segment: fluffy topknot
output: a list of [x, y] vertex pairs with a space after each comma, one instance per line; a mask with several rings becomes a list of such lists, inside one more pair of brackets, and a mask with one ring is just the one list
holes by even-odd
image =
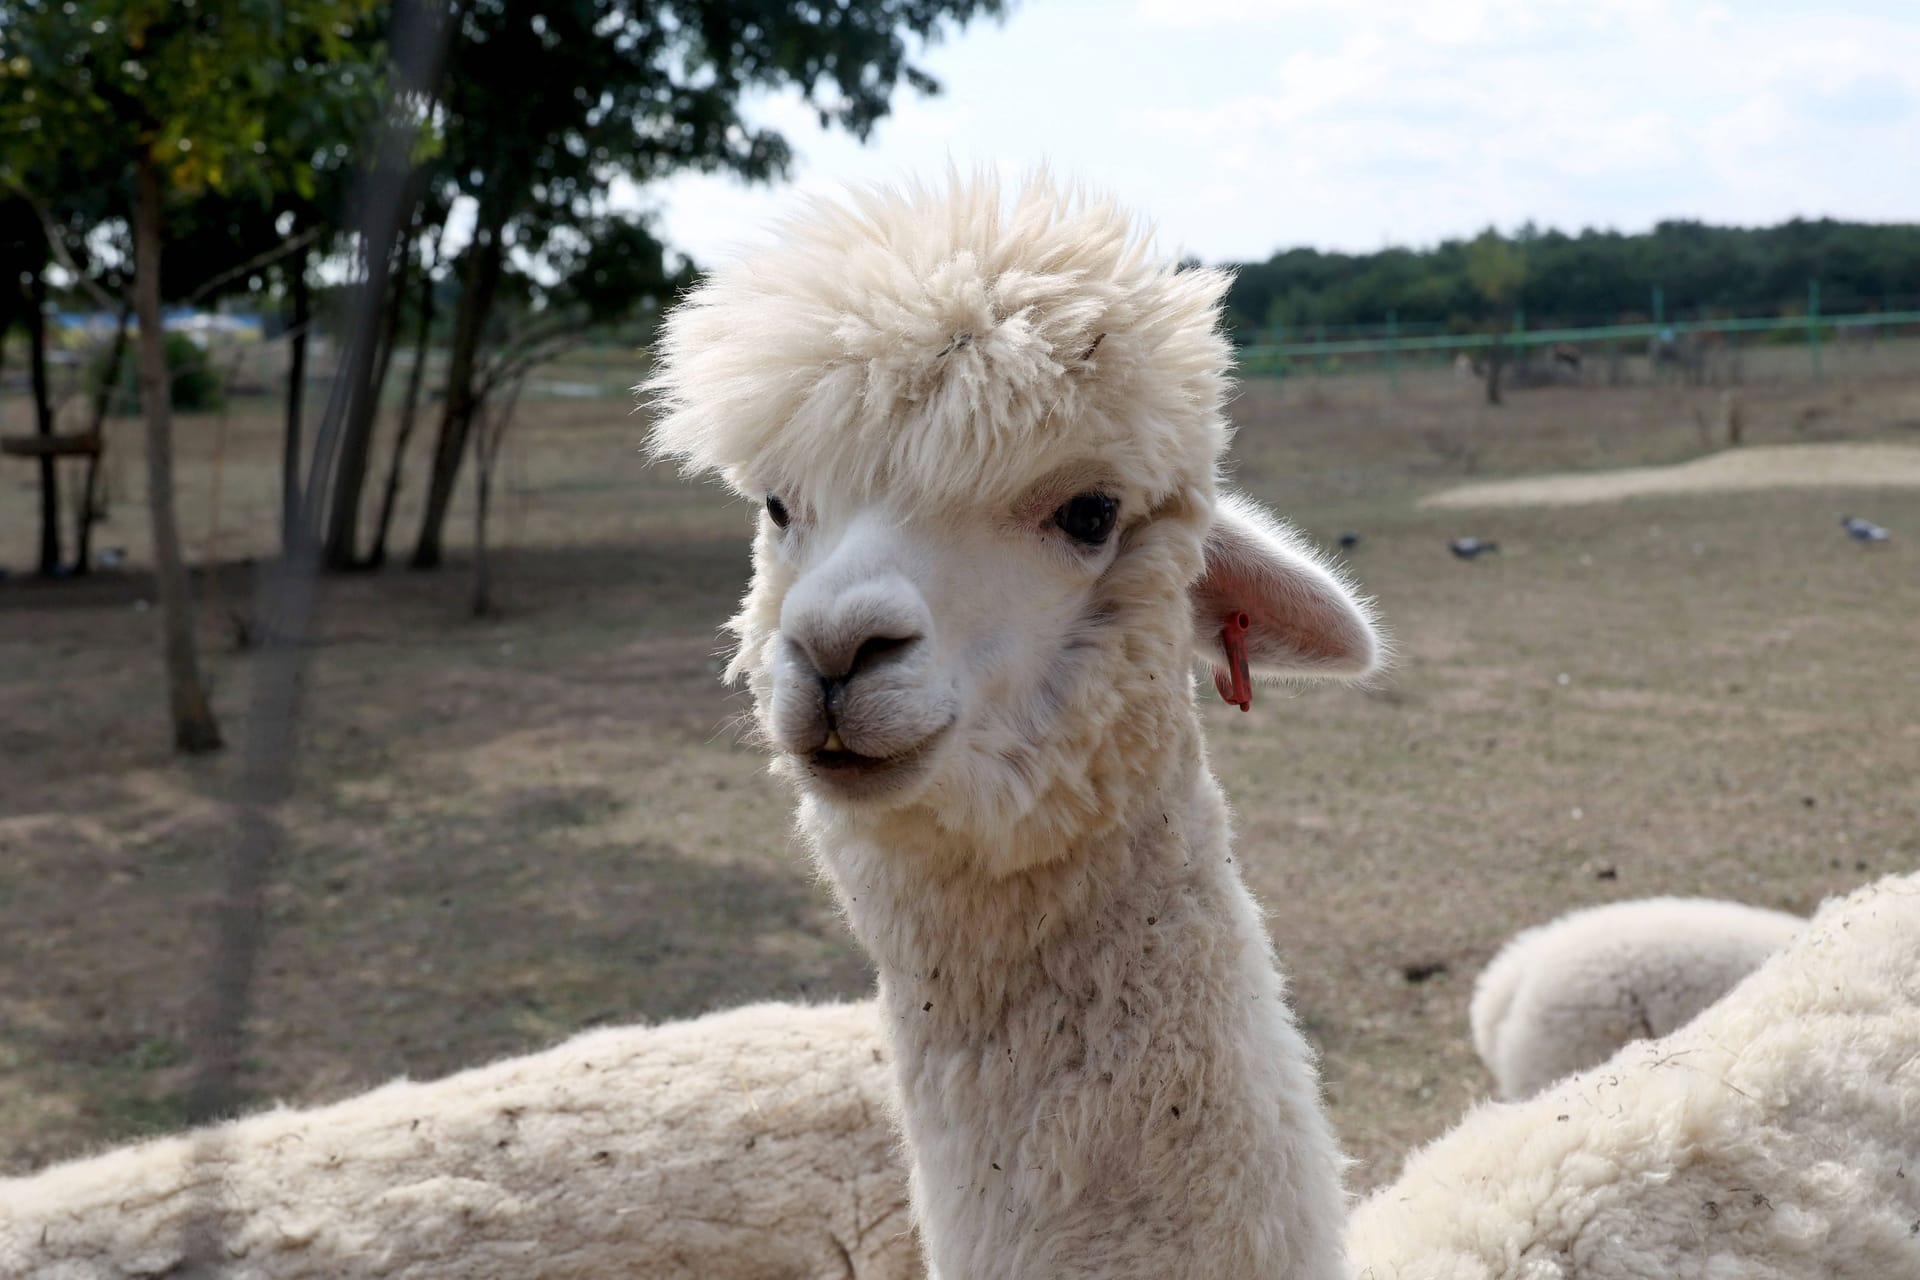
[[1038, 173], [1007, 198], [996, 178], [949, 173], [943, 189], [918, 184], [853, 191], [844, 202], [816, 200], [778, 228], [775, 245], [709, 274], [668, 317], [654, 351], [654, 371], [642, 388], [655, 408], [652, 449], [698, 472], [716, 472], [745, 496], [774, 492], [803, 503], [820, 495], [947, 504], [1005, 499], [1057, 466], [1096, 457], [1153, 498], [1180, 490], [1208, 492], [1229, 432], [1222, 411], [1231, 352], [1218, 323], [1226, 273], [1177, 267], [1154, 254], [1148, 234], [1119, 206]]

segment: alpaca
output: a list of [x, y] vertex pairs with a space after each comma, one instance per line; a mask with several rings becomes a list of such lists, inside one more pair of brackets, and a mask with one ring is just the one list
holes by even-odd
[[[128, 1280], [177, 1270], [195, 1191], [217, 1186], [216, 1236], [232, 1274], [290, 1280], [348, 1275], [440, 1280], [589, 1276], [919, 1278], [919, 1256], [906, 1229], [907, 1176], [891, 1137], [877, 1010], [863, 1006], [755, 1007], [684, 1024], [590, 1033], [556, 1049], [427, 1084], [400, 1084], [308, 1113], [282, 1112], [97, 1156], [0, 1184], [0, 1275], [59, 1280]], [[1827, 904], [1785, 949], [1693, 1022], [1664, 1040], [1631, 1045], [1607, 1063], [1524, 1103], [1485, 1105], [1412, 1160], [1399, 1180], [1367, 1200], [1351, 1217], [1352, 1280], [1716, 1280], [1870, 1280], [1920, 1274], [1920, 1136], [1909, 1121], [1920, 1086], [1920, 875], [1904, 875]]]
[[[588, 1276], [918, 1278], [922, 1271], [906, 1225], [907, 1176], [890, 1135], [877, 1010], [870, 1004], [808, 1009], [769, 1005], [655, 1029], [593, 1032], [557, 1049], [427, 1084], [400, 1084], [308, 1113], [278, 1112], [182, 1138], [150, 1142], [0, 1184], [0, 1276], [108, 1280], [173, 1273], [184, 1259], [181, 1233], [207, 1205], [231, 1274], [288, 1280], [350, 1275], [439, 1280]], [[1920, 1136], [1909, 1121], [1920, 1086], [1920, 875], [1904, 875], [1827, 904], [1782, 952], [1677, 1034], [1641, 1044], [1527, 1102], [1485, 1105], [1412, 1160], [1399, 1180], [1366, 1201], [1351, 1218], [1352, 1280], [1718, 1280], [1871, 1280], [1920, 1274]]]
[[592, 1030], [549, 1050], [427, 1082], [397, 1082], [336, 1104], [300, 1111], [283, 1109], [66, 1163], [25, 1178], [0, 1180], [0, 1276], [53, 1280], [122, 1280], [191, 1272], [194, 1258], [215, 1258], [214, 1274], [281, 1280], [386, 1277], [392, 1280], [581, 1280], [644, 1275], [653, 1280], [917, 1280], [922, 1272], [889, 1114], [892, 1085], [873, 1005], [757, 1005], [663, 1027]]
[[1258, 910], [1233, 863], [1225, 801], [1208, 767], [1190, 676], [1198, 652], [1231, 702], [1249, 703], [1251, 674], [1363, 677], [1382, 657], [1370, 610], [1301, 540], [1248, 503], [1216, 496], [1229, 351], [1219, 323], [1225, 274], [1160, 261], [1121, 209], [1037, 176], [1005, 200], [994, 180], [951, 176], [948, 189], [869, 190], [844, 204], [820, 203], [781, 228], [778, 245], [706, 277], [667, 319], [653, 356], [654, 448], [761, 504], [751, 585], [732, 627], [739, 643], [728, 674], [746, 678], [775, 772], [799, 790], [799, 825], [877, 971], [882, 1025], [894, 1051], [916, 1215], [935, 1277], [1316, 1279], [1340, 1273], [1341, 1162]]
[[1495, 1079], [1498, 1096], [1511, 1100], [1530, 1096], [1557, 1079], [1605, 1060], [1629, 1041], [1667, 1035], [1721, 997], [1805, 925], [1805, 919], [1787, 913], [1708, 899], [1659, 898], [1613, 903], [1574, 912], [1513, 936], [1477, 980], [1468, 1016], [1476, 1051]]
[[1660, 1040], [1631, 1044], [1610, 1059], [1522, 1103], [1486, 1103], [1407, 1163], [1401, 1177], [1355, 1209], [1349, 1235], [1355, 1280], [1884, 1280], [1920, 1276], [1920, 990], [1920, 875], [1908, 873], [1829, 902], [1760, 968], [1684, 1027]]

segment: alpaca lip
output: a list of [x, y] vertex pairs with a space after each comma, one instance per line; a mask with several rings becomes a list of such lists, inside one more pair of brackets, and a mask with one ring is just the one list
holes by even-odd
[[842, 798], [859, 800], [895, 790], [920, 773], [949, 726], [942, 726], [905, 750], [886, 756], [873, 756], [846, 749], [831, 750], [824, 747], [804, 754], [808, 775]]

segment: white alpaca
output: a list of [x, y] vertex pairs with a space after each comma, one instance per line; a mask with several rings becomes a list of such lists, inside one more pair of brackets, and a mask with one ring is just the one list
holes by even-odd
[[922, 1272], [889, 1114], [892, 1085], [872, 1004], [814, 1006], [760, 1005], [668, 1026], [590, 1031], [552, 1049], [424, 1083], [398, 1082], [328, 1107], [277, 1111], [56, 1166], [26, 1179], [0, 1180], [0, 1276], [44, 1280], [122, 1280], [184, 1273], [285, 1280], [385, 1277], [396, 1280], [560, 1280], [631, 1276], [665, 1280], [911, 1280]]
[[1529, 1096], [1557, 1079], [1603, 1061], [1630, 1041], [1662, 1036], [1680, 1027], [1752, 972], [1807, 922], [1798, 915], [1707, 899], [1659, 898], [1613, 903], [1576, 911], [1510, 938], [1477, 980], [1468, 1016], [1477, 1052], [1495, 1079], [1498, 1096], [1512, 1100]]
[[[1332, 1277], [1342, 1265], [1337, 1157], [1258, 917], [1230, 861], [1224, 805], [1205, 764], [1187, 668], [1197, 646], [1228, 666], [1244, 613], [1250, 654], [1279, 669], [1358, 672], [1378, 659], [1369, 620], [1347, 591], [1268, 521], [1213, 494], [1224, 354], [1213, 325], [1221, 278], [1154, 267], [1116, 212], [1064, 198], [1041, 182], [1004, 214], [990, 185], [869, 198], [789, 227], [783, 248], [709, 278], [665, 333], [659, 444], [766, 500], [737, 654], [780, 771], [802, 790], [801, 821], [881, 974], [879, 1018], [896, 1053], [917, 1212], [945, 1280], [1034, 1277]], [[1878, 1279], [1920, 1273], [1920, 877], [1904, 877], [1824, 910], [1781, 954], [1687, 1027], [1526, 1102], [1481, 1108], [1355, 1215], [1349, 1244], [1358, 1280]], [[754, 1263], [789, 1233], [817, 1236], [818, 1188], [844, 1173], [805, 1146], [816, 1194], [764, 1211], [751, 1175], [713, 1160], [744, 1123], [811, 1111], [786, 1048], [754, 1060], [787, 1082], [732, 1104], [710, 1068], [717, 1025], [692, 1023], [684, 1131], [642, 1089], [569, 1102], [564, 1060], [500, 1064], [553, 1119], [533, 1158], [488, 1154], [487, 1141], [512, 1136], [504, 1109], [467, 1114], [444, 1088], [356, 1141], [331, 1141], [330, 1126], [380, 1093], [300, 1123], [321, 1155], [271, 1177], [292, 1247], [311, 1234], [328, 1273], [400, 1275], [603, 1274], [821, 1274], [809, 1264], [735, 1272], [683, 1263], [680, 1242], [716, 1232], [727, 1257]], [[125, 1164], [5, 1186], [42, 1216], [0, 1238], [25, 1257], [116, 1212], [168, 1221], [156, 1204], [184, 1187], [175, 1171], [126, 1197]], [[846, 1191], [854, 1233], [898, 1210], [897, 1173]], [[512, 1181], [511, 1251], [464, 1197]], [[414, 1121], [457, 1140], [408, 1155]], [[836, 1092], [848, 1061], [827, 1055], [812, 1083]], [[583, 1159], [623, 1132], [632, 1162]], [[343, 1224], [316, 1232], [302, 1208], [318, 1204]], [[823, 1237], [853, 1252], [844, 1224]], [[681, 1181], [673, 1160], [702, 1153]]]
[[[183, 1260], [182, 1233], [210, 1204], [228, 1275], [290, 1280], [348, 1275], [440, 1280], [585, 1276], [914, 1278], [920, 1266], [905, 1229], [906, 1173], [893, 1158], [875, 1010], [865, 1006], [753, 1009], [651, 1031], [594, 1032], [555, 1050], [423, 1085], [397, 1085], [312, 1113], [280, 1113], [99, 1156], [0, 1184], [0, 1276], [108, 1280], [165, 1274]], [[1482, 1106], [1356, 1211], [1350, 1226], [1354, 1280], [1872, 1280], [1920, 1275], [1920, 1133], [1911, 1122], [1920, 1082], [1920, 875], [1909, 874], [1828, 904], [1784, 951], [1678, 1034], [1639, 1045], [1527, 1102]], [[658, 1067], [634, 1073], [625, 1055], [652, 1040]], [[803, 1030], [795, 1042], [758, 1033], [754, 1019]]]
[[883, 1026], [896, 1055], [916, 1211], [934, 1273], [949, 1280], [1332, 1277], [1340, 1271], [1340, 1158], [1322, 1110], [1312, 1055], [1295, 1026], [1257, 909], [1233, 864], [1225, 802], [1207, 766], [1190, 675], [1196, 651], [1224, 668], [1241, 622], [1250, 661], [1278, 674], [1363, 675], [1380, 655], [1367, 609], [1298, 540], [1248, 505], [1216, 500], [1229, 351], [1217, 319], [1226, 276], [1157, 259], [1121, 210], [1037, 179], [1004, 200], [995, 182], [952, 178], [949, 190], [869, 191], [844, 208], [822, 204], [780, 229], [778, 246], [708, 276], [667, 321], [655, 353], [656, 447], [764, 504], [732, 671], [747, 676], [776, 771], [801, 791], [800, 824], [878, 971]]
[[1444, 1137], [1409, 1159], [1402, 1177], [1356, 1209], [1349, 1236], [1356, 1280], [1880, 1280], [1920, 1276], [1920, 888], [1920, 874], [1891, 878], [1826, 905], [1759, 969], [1675, 1034], [1641, 1043], [1525, 1102], [1482, 1105]]

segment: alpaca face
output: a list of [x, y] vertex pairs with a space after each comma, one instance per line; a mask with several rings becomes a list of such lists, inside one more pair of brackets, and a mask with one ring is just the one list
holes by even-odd
[[1143, 495], [1106, 465], [1092, 459], [1038, 476], [1011, 499], [922, 512], [836, 494], [769, 495], [760, 533], [755, 582], [743, 628], [755, 655], [742, 652], [777, 768], [817, 802], [848, 810], [924, 810], [938, 825], [1021, 862], [1037, 821], [1052, 839], [1107, 819], [1113, 787], [1150, 762], [1152, 733], [1185, 705], [1191, 646], [1186, 584], [1198, 575], [1205, 502], [1169, 503], [1148, 512]]

